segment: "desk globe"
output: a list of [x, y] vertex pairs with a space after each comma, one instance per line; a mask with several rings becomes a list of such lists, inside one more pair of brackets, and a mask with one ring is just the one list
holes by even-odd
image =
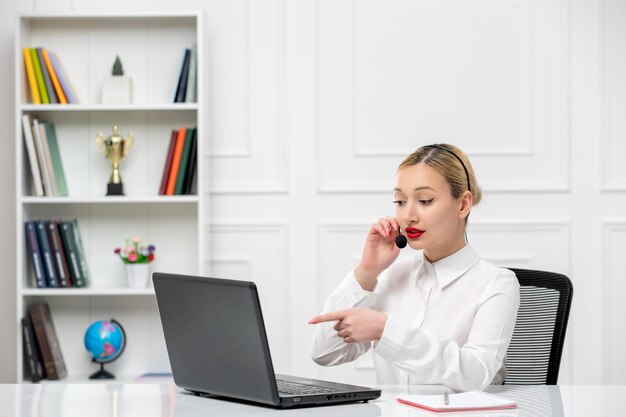
[[104, 364], [109, 363], [115, 360], [123, 353], [126, 343], [126, 335], [122, 325], [117, 321], [113, 319], [107, 321], [97, 321], [90, 325], [85, 334], [84, 341], [85, 346], [92, 356], [92, 361], [100, 364], [100, 370], [91, 375], [89, 379], [111, 379], [115, 377], [112, 373], [104, 369]]

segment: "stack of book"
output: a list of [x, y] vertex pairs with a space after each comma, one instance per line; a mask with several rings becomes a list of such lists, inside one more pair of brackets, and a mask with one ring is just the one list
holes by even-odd
[[33, 119], [31, 123], [30, 115], [24, 114], [22, 118], [23, 130], [23, 134], [28, 155], [36, 196], [68, 196], [68, 189], [66, 181], [54, 124]]
[[57, 380], [67, 376], [67, 371], [56, 331], [53, 322], [49, 307], [47, 303], [37, 303], [29, 306], [27, 315], [21, 321], [22, 326], [24, 362], [26, 373], [33, 383], [45, 378], [52, 380]]
[[178, 75], [172, 101], [175, 103], [190, 103], [197, 102], [197, 46], [194, 44], [192, 48], [186, 48], [184, 52], [182, 61]]
[[58, 220], [37, 220], [24, 222], [26, 247], [34, 271], [35, 283], [36, 288], [55, 288], [84, 287], [88, 285], [89, 273], [77, 219], [65, 220]]
[[195, 178], [195, 173], [197, 165], [197, 128], [182, 128], [172, 131], [168, 151], [165, 162], [159, 192], [160, 195], [183, 195], [194, 194]]
[[55, 54], [45, 48], [33, 48], [23, 47], [23, 55], [24, 65], [30, 93], [30, 102], [36, 104], [75, 104], [77, 101], [61, 65], [59, 60]]

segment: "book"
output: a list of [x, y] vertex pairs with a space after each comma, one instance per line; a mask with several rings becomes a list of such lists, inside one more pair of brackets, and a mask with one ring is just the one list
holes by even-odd
[[171, 167], [168, 179], [168, 183], [166, 191], [166, 195], [174, 195], [175, 188], [183, 149], [186, 135], [186, 128], [179, 129]]
[[193, 195], [197, 195], [198, 179], [198, 175], [196, 172], [197, 169], [195, 165], [192, 168], [194, 169], [194, 175], [191, 175], [190, 180], [189, 192], [187, 194]]
[[66, 97], [69, 104], [76, 104], [77, 102], [76, 94], [74, 92], [69, 82], [68, 83], [68, 78], [62, 66], [55, 53], [49, 51], [49, 56], [51, 64], [54, 69], [57, 76], [60, 84]]
[[85, 285], [82, 269], [80, 265], [80, 261], [77, 246], [74, 238], [72, 221], [61, 221], [57, 222], [66, 256], [72, 281], [75, 287], [84, 287]]
[[50, 104], [58, 104], [59, 102], [54, 89], [50, 75], [47, 69], [43, 55], [42, 48], [38, 47], [36, 51], [40, 65], [43, 78], [46, 89], [49, 99]]
[[56, 263], [59, 280], [59, 286], [67, 288], [73, 286], [67, 259], [59, 231], [56, 222], [51, 220], [45, 222], [53, 256]]
[[28, 254], [32, 263], [35, 280], [35, 286], [38, 288], [43, 288], [47, 287], [46, 278], [44, 272], [44, 267], [41, 252], [39, 246], [35, 222], [31, 221], [24, 222], [25, 234], [25, 238]]
[[197, 46], [198, 45], [194, 44], [191, 49], [190, 59], [188, 73], [188, 77], [185, 96], [185, 102], [190, 103], [196, 102], [197, 100], [196, 83], [197, 85]]
[[35, 73], [35, 77], [37, 81], [38, 90], [40, 94], [41, 98], [41, 104], [48, 104], [50, 103], [48, 95], [46, 89], [39, 59], [35, 48], [29, 48], [29, 49], [33, 64], [33, 68]]
[[58, 101], [62, 104], [67, 104], [67, 100], [61, 86], [56, 73], [52, 64], [49, 57], [48, 50], [42, 47], [42, 53], [47, 70], [50, 76], [53, 87], [56, 94], [58, 98]]
[[45, 129], [48, 146], [56, 185], [56, 196], [68, 196], [68, 189], [65, 175], [57, 139], [56, 130], [54, 124], [49, 122], [43, 123]]
[[46, 378], [53, 380], [57, 380], [65, 377], [67, 373], [57, 334], [54, 325], [48, 304], [46, 303], [38, 303], [28, 306], [28, 313], [32, 322], [35, 335], [41, 352]]
[[29, 89], [31, 96], [31, 102], [34, 104], [41, 104], [41, 99], [38, 88], [34, 70], [32, 58], [30, 53], [30, 49], [26, 47], [22, 49], [23, 51], [23, 56]]
[[180, 164], [177, 177], [176, 182], [174, 193], [176, 195], [180, 195], [184, 194], [184, 182], [185, 176], [188, 166], [192, 141], [194, 134], [194, 128], [190, 128], [186, 130], [184, 145], [181, 156]]
[[168, 150], [165, 161], [162, 176], [161, 182], [159, 190], [159, 195], [165, 195], [167, 187], [168, 180], [171, 167], [174, 150], [176, 143], [176, 139], [178, 134], [178, 130], [172, 130]]
[[185, 102], [186, 86], [187, 86], [189, 67], [190, 56], [191, 52], [189, 48], [185, 49], [185, 53], [181, 71], [178, 83], [175, 102]]
[[59, 287], [58, 276], [47, 232], [44, 221], [35, 221], [35, 225], [37, 232], [38, 241], [43, 265], [43, 269], [46, 279], [47, 287], [55, 288]]
[[32, 382], [37, 382], [44, 378], [45, 374], [41, 356], [34, 332], [32, 321], [28, 315], [27, 315], [21, 319], [23, 347], [23, 353], [25, 373]]
[[27, 113], [22, 116], [22, 127], [25, 144], [29, 160], [29, 164], [31, 169], [31, 173], [35, 189], [35, 194], [38, 196], [44, 196], [44, 191], [42, 178], [38, 161], [37, 153], [31, 127], [30, 117]]
[[183, 194], [189, 195], [192, 194], [192, 184], [194, 177], [196, 169], [197, 163], [197, 128], [194, 128], [194, 133], [192, 137], [191, 152], [189, 158], [189, 164], [185, 174], [184, 185], [183, 184], [184, 189]]
[[147, 372], [135, 377], [134, 381], [137, 382], [156, 381], [160, 381], [160, 383], [173, 383], [173, 374], [170, 372]]
[[176, 103], [176, 100], [179, 90], [180, 81], [182, 76], [182, 72], [184, 65], [185, 58], [187, 53], [187, 52], [186, 48], [183, 52], [182, 58], [177, 75], [172, 95], [172, 102]]
[[[78, 255], [79, 263], [83, 277], [82, 286], [87, 287], [89, 284], [89, 279], [90, 275], [83, 244], [79, 227], [77, 219], [72, 219], [71, 222], [72, 226], [71, 230]], [[81, 286], [79, 282], [76, 286]]]
[[52, 159], [46, 130], [45, 126], [46, 122], [40, 122], [35, 119], [37, 121], [39, 133], [41, 138], [45, 161], [46, 165], [46, 169], [49, 175], [51, 187], [52, 194], [50, 195], [54, 196], [58, 195], [57, 179], [54, 170], [52, 163]]
[[40, 131], [39, 127], [39, 123], [37, 119], [33, 119], [31, 124], [32, 136], [34, 137], [34, 141], [40, 170], [42, 178], [44, 193], [47, 196], [54, 196], [51, 183], [50, 175], [43, 146], [43, 142]]
[[449, 400], [447, 404], [443, 395], [404, 395], [397, 398], [397, 401], [404, 404], [436, 412], [482, 411], [491, 410], [503, 410], [517, 408], [516, 401], [480, 391], [470, 391], [457, 394], [451, 394], [448, 396]]

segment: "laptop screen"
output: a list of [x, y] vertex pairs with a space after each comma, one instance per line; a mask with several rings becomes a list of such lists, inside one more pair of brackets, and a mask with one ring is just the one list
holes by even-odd
[[248, 282], [158, 273], [154, 273], [153, 278], [156, 296], [170, 362], [176, 384], [189, 390], [272, 404], [279, 403], [274, 373], [257, 292], [254, 283]]

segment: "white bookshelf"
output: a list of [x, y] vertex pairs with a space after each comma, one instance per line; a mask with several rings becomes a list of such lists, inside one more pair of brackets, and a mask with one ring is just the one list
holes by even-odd
[[[202, 274], [204, 246], [202, 220], [204, 216], [203, 177], [203, 140], [206, 136], [203, 100], [202, 14], [193, 12], [90, 15], [21, 14], [18, 18], [15, 53], [16, 95], [16, 145], [17, 343], [18, 382], [24, 381], [20, 320], [31, 302], [46, 301], [50, 306], [67, 368], [69, 381], [83, 381], [96, 369], [83, 345], [84, 332], [93, 321], [115, 318], [125, 327], [128, 339], [125, 352], [118, 360], [105, 367], [115, 374], [135, 377], [144, 373], [169, 371], [169, 366], [156, 305], [153, 288], [131, 289], [126, 286], [124, 265], [113, 253], [113, 248], [123, 245], [125, 236], [138, 236], [157, 247], [151, 271]], [[26, 220], [78, 218], [90, 273], [89, 287], [85, 288], [35, 288], [30, 258], [27, 256], [23, 225]], [[36, 197], [23, 137], [21, 119], [24, 114], [54, 123], [69, 191], [69, 197]], [[79, 102], [71, 105], [37, 105], [28, 102], [28, 88], [22, 56], [22, 47], [41, 47], [54, 51], [62, 64]], [[158, 192], [172, 129], [197, 126], [196, 195], [160, 196]], [[119, 125], [122, 137], [132, 131], [136, 139], [133, 148], [120, 165], [125, 196], [105, 197], [111, 166], [97, 148], [95, 137], [99, 131], [109, 135], [114, 124]], [[101, 87], [104, 77], [109, 74], [116, 55], [120, 55], [126, 75], [133, 78], [133, 102], [127, 105], [101, 105]], [[171, 103], [184, 50], [195, 43], [197, 47], [197, 103]]]

